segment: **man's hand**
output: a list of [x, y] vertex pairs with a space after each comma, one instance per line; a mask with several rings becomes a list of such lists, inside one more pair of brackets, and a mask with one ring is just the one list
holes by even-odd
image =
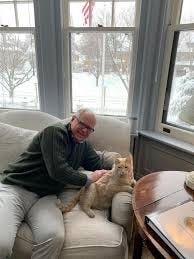
[[91, 182], [95, 182], [101, 178], [104, 174], [108, 172], [108, 170], [101, 169], [103, 170], [97, 170], [93, 172], [90, 176]]

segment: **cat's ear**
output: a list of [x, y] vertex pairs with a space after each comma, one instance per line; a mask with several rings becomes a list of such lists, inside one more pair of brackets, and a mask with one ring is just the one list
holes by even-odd
[[126, 159], [126, 162], [129, 164], [133, 164], [133, 158], [131, 154], [130, 153]]
[[120, 161], [117, 157], [115, 160], [115, 163], [116, 165], [120, 163]]

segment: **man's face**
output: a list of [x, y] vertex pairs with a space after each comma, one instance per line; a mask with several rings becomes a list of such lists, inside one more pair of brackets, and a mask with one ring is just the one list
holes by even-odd
[[94, 130], [95, 124], [96, 124], [96, 120], [94, 114], [87, 112], [89, 113], [82, 113], [78, 119], [76, 116], [73, 116], [71, 120], [71, 122], [70, 120], [72, 134], [74, 138], [77, 142], [80, 142], [86, 139]]

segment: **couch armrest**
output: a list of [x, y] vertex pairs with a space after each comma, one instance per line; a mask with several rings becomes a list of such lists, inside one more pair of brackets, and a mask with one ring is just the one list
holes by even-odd
[[124, 192], [119, 192], [113, 197], [111, 211], [111, 221], [124, 227], [128, 235], [129, 240], [130, 240], [132, 232], [133, 224], [133, 215], [132, 200], [132, 196], [130, 193]]

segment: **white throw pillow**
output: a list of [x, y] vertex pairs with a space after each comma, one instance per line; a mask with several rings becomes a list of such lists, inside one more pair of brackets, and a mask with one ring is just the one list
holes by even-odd
[[26, 128], [24, 129], [38, 130], [38, 131], [43, 129], [48, 126], [56, 123], [60, 121], [60, 119], [51, 115], [50, 114], [38, 111], [33, 111], [9, 110], [11, 111], [4, 112], [0, 114], [0, 122], [4, 123], [17, 127]]
[[37, 131], [29, 130], [17, 127], [16, 127], [6, 124], [0, 122], [0, 173], [7, 167], [8, 163], [14, 161], [27, 147], [36, 133], [37, 133]]

